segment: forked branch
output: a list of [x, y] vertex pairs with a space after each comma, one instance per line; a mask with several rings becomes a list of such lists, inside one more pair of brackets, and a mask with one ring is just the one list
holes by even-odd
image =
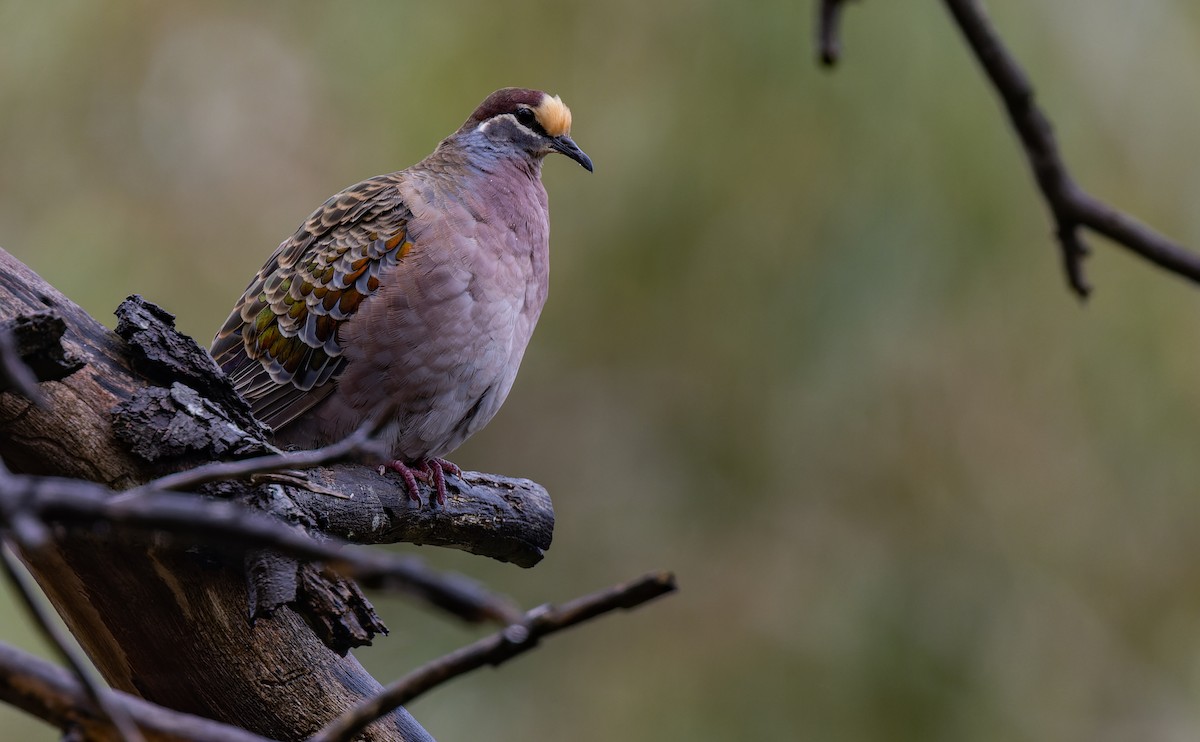
[[[943, 0], [968, 45], [1003, 102], [1039, 188], [1052, 216], [1068, 285], [1077, 296], [1085, 299], [1092, 290], [1082, 266], [1089, 251], [1080, 232], [1085, 228], [1102, 235], [1163, 269], [1200, 283], [1200, 256], [1125, 213], [1086, 192], [1074, 179], [1064, 163], [1049, 120], [1037, 104], [1029, 78], [1005, 45], [978, 0]], [[836, 62], [838, 47], [838, 8], [844, 0], [819, 0], [822, 23], [819, 39], [823, 59], [827, 65]]]

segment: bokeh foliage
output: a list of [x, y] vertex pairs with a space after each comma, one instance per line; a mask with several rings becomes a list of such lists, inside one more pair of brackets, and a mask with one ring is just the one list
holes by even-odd
[[[446, 3], [24, 3], [0, 1], [0, 242], [100, 319], [135, 291], [177, 312], [182, 329], [207, 340], [267, 253], [334, 189], [420, 159], [494, 87], [523, 84], [559, 92], [575, 113], [575, 137], [598, 165], [593, 176], [561, 158], [545, 168], [553, 214], [552, 297], [510, 401], [494, 423], [455, 456], [463, 466], [535, 478], [555, 495], [559, 527], [547, 562], [529, 571], [424, 549], [434, 562], [473, 574], [531, 604], [570, 596], [657, 567], [677, 570], [683, 591], [666, 602], [565, 635], [498, 673], [480, 672], [417, 702], [411, 709], [436, 737], [448, 740], [1174, 740], [1200, 737], [1200, 455], [1200, 361], [1196, 289], [1101, 244], [1089, 266], [1098, 294], [1083, 308], [1065, 291], [1046, 216], [995, 102], [938, 3], [864, 2], [847, 10], [844, 65], [830, 76], [813, 65], [811, 0]], [[1036, 81], [1077, 175], [1091, 189], [1199, 249], [1200, 11], [1182, 0], [1012, 0], [989, 3], [1001, 29]], [[399, 600], [379, 606], [395, 633], [358, 656], [385, 680], [477, 636]], [[0, 709], [3, 739], [57, 739], [52, 730]], [[4, 600], [0, 639], [39, 648], [23, 615]]]

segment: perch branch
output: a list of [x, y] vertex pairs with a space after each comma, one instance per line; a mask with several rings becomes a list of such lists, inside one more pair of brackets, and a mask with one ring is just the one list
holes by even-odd
[[342, 715], [311, 738], [308, 742], [348, 742], [376, 719], [427, 691], [451, 679], [489, 664], [496, 666], [535, 647], [541, 638], [617, 609], [631, 609], [676, 589], [674, 576], [670, 573], [656, 572], [576, 599], [560, 606], [544, 605], [527, 612], [519, 622], [417, 669], [386, 687], [382, 692]]
[[473, 590], [460, 578], [456, 579], [429, 570], [420, 560], [353, 548], [343, 549], [337, 542], [317, 541], [276, 518], [234, 503], [174, 493], [146, 491], [136, 499], [118, 499], [105, 487], [84, 481], [10, 474], [0, 468], [0, 503], [7, 512], [18, 510], [23, 516], [42, 521], [89, 525], [104, 523], [181, 536], [210, 544], [218, 542], [233, 545], [242, 550], [267, 548], [301, 559], [322, 561], [349, 576], [361, 578], [370, 587], [397, 589], [413, 594], [468, 621], [491, 620], [504, 623], [514, 615], [504, 600], [477, 588]]

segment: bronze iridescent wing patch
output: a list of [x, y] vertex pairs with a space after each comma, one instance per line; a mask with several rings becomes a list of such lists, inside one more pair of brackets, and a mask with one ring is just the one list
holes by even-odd
[[255, 277], [212, 344], [212, 354], [262, 421], [278, 429], [334, 391], [332, 383], [344, 364], [337, 328], [356, 312], [361, 302], [379, 289], [382, 274], [397, 263], [413, 248], [407, 234], [411, 213], [397, 195], [395, 174], [366, 180], [328, 199], [289, 240], [283, 242]]

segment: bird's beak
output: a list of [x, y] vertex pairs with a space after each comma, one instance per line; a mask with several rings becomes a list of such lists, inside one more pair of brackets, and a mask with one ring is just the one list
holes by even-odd
[[566, 135], [551, 138], [551, 148], [577, 162], [587, 170], [593, 173], [593, 165], [591, 160], [578, 146], [570, 137]]

